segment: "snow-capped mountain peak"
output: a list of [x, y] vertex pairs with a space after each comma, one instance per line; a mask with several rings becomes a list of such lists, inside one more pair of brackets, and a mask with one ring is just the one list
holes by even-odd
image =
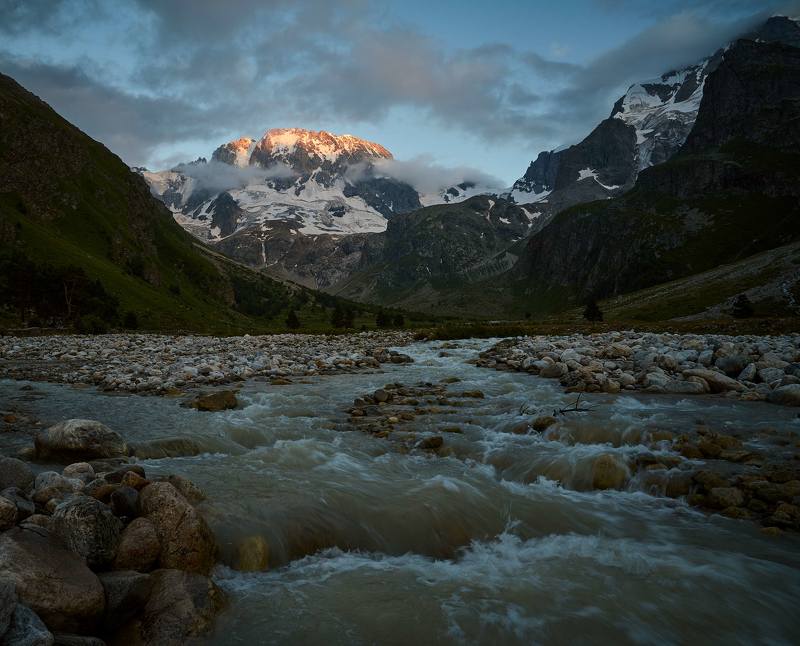
[[244, 167], [250, 164], [250, 158], [257, 141], [256, 139], [248, 137], [243, 137], [219, 146], [212, 154], [212, 160], [229, 164], [240, 167]]
[[254, 147], [255, 155], [251, 157], [251, 163], [261, 163], [261, 159], [279, 156], [289, 156], [301, 150], [307, 155], [322, 160], [334, 162], [345, 157], [349, 162], [371, 159], [393, 159], [392, 154], [382, 145], [348, 134], [336, 135], [326, 131], [315, 131], [298, 128], [269, 129]]
[[718, 51], [715, 55], [696, 64], [677, 71], [671, 71], [658, 78], [631, 85], [624, 96], [615, 105], [611, 116], [634, 128], [636, 139], [636, 168], [637, 172], [669, 158], [682, 144], [695, 121], [702, 97], [706, 77], [719, 63], [722, 53]]

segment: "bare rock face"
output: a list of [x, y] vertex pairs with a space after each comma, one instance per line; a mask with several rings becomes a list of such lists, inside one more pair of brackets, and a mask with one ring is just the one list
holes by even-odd
[[155, 482], [142, 489], [140, 496], [140, 513], [154, 524], [161, 546], [159, 564], [165, 568], [173, 568], [193, 572], [207, 573], [214, 563], [215, 541], [211, 531], [203, 518], [177, 489], [173, 485], [166, 482]]
[[105, 458], [123, 457], [128, 455], [127, 445], [121, 436], [100, 422], [91, 420], [71, 419], [51, 427], [36, 436], [35, 441], [36, 454], [38, 458], [72, 463], [78, 461]]
[[214, 618], [224, 605], [224, 594], [209, 578], [200, 574], [174, 570], [159, 570], [151, 574], [152, 587], [149, 599], [140, 620], [130, 626], [127, 638], [131, 642], [162, 646], [181, 646], [192, 638], [205, 634], [210, 630]]
[[54, 533], [61, 538], [65, 545], [74, 552], [84, 557], [91, 567], [101, 567], [114, 560], [120, 540], [120, 533], [122, 529], [122, 523], [107, 506], [94, 498], [87, 496], [80, 496], [66, 501], [57, 506], [52, 517], [52, 528]]
[[139, 517], [133, 520], [122, 532], [113, 566], [116, 570], [132, 570], [142, 572], [146, 572], [153, 568], [159, 557], [161, 546], [154, 524], [146, 518]]
[[0, 535], [0, 570], [5, 578], [14, 583], [20, 602], [28, 606], [53, 630], [75, 631], [87, 626], [92, 626], [101, 616], [105, 607], [105, 599], [102, 586], [96, 575], [90, 570], [81, 557], [63, 547], [58, 540], [45, 529], [32, 526], [23, 528], [14, 528]]

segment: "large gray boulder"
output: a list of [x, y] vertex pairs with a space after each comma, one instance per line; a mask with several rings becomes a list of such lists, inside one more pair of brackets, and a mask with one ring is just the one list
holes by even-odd
[[43, 619], [51, 630], [78, 631], [83, 627], [93, 625], [102, 615], [105, 605], [105, 599], [101, 583], [82, 558], [64, 547], [59, 540], [41, 527], [27, 526], [14, 528], [0, 535], [0, 574], [14, 583], [20, 602], [28, 606]]
[[140, 493], [140, 513], [154, 524], [161, 546], [159, 565], [164, 568], [171, 568], [195, 572], [207, 573], [213, 565], [215, 552], [215, 542], [212, 532], [200, 514], [172, 484], [165, 482], [155, 482], [142, 489]]
[[9, 487], [17, 487], [26, 492], [30, 490], [34, 482], [35, 476], [29, 465], [19, 459], [8, 457], [0, 456], [0, 491]]
[[64, 543], [69, 549], [83, 557], [91, 567], [101, 567], [111, 562], [116, 554], [122, 528], [122, 523], [112, 512], [108, 506], [90, 496], [77, 496], [58, 505], [53, 513], [51, 525], [52, 530]]
[[121, 436], [100, 422], [92, 420], [71, 419], [55, 425], [38, 434], [35, 439], [36, 454], [39, 459], [59, 461], [69, 463], [101, 458], [123, 457], [128, 455], [128, 447]]

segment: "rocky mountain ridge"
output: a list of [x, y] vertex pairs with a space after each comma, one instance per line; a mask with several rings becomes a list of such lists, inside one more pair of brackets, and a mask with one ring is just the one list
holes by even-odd
[[797, 240], [800, 235], [800, 105], [797, 90], [800, 86], [800, 48], [784, 44], [740, 39], [724, 52], [716, 69], [705, 79], [705, 91], [694, 126], [680, 150], [671, 160], [640, 172], [635, 187], [622, 197], [573, 207], [558, 214], [552, 222], [530, 239], [515, 272], [529, 294], [559, 293], [568, 300], [612, 296], [690, 275]]
[[[669, 71], [657, 78], [633, 84], [615, 104], [609, 117], [601, 122], [585, 139], [574, 145], [540, 153], [520, 179], [513, 185], [510, 195], [520, 204], [534, 204], [543, 214], [538, 227], [544, 227], [557, 212], [576, 204], [617, 196], [632, 188], [640, 172], [654, 165], [665, 162], [678, 152], [693, 128], [704, 91], [706, 78], [717, 68], [724, 52], [724, 47], [701, 61], [678, 70]], [[742, 38], [762, 42], [780, 42], [795, 46], [800, 45], [800, 26], [798, 22], [784, 16], [774, 16]]]

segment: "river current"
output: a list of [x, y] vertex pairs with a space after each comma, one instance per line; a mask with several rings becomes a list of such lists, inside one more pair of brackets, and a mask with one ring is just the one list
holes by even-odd
[[[201, 508], [220, 541], [223, 562], [234, 563], [237, 543], [246, 536], [263, 535], [270, 549], [268, 572], [243, 573], [221, 564], [214, 577], [231, 601], [207, 644], [574, 644], [797, 643], [800, 638], [800, 540], [796, 535], [765, 536], [754, 523], [705, 514], [663, 494], [666, 481], [633, 475], [622, 490], [592, 490], [592, 465], [601, 453], [629, 463], [640, 454], [674, 457], [667, 443], [653, 440], [653, 431], [680, 432], [700, 421], [712, 428], [733, 425], [754, 433], [779, 426], [800, 433], [797, 411], [758, 402], [733, 402], [724, 398], [594, 394], [583, 399], [592, 411], [563, 415], [557, 433], [518, 435], [509, 431], [537, 411], [546, 415], [575, 401], [556, 382], [521, 373], [496, 372], [465, 363], [491, 342], [466, 340], [440, 357], [440, 344], [422, 343], [402, 349], [416, 359], [414, 364], [388, 366], [380, 372], [319, 377], [284, 386], [248, 381], [239, 393], [240, 409], [206, 414], [182, 407], [178, 399], [101, 394], [92, 389], [38, 383], [23, 391], [21, 382], [0, 382], [0, 395], [49, 424], [74, 416], [101, 420], [132, 442], [187, 435], [201, 442], [206, 452], [196, 456], [143, 461], [148, 473], [180, 473], [200, 485], [209, 497]], [[389, 383], [437, 382], [454, 376], [453, 390], [481, 389], [485, 399], [471, 399], [460, 409], [419, 417], [408, 425], [422, 437], [431, 432], [445, 437], [446, 458], [421, 451], [402, 452], [396, 443], [349, 429], [347, 410], [354, 398]], [[0, 450], [18, 448], [0, 437]], [[462, 433], [440, 432], [456, 425]]]

